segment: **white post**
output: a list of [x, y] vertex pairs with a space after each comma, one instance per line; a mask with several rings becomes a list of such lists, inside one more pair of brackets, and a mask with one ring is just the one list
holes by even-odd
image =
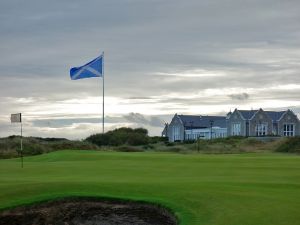
[[21, 121], [21, 138], [20, 142], [21, 148], [21, 166], [23, 169], [23, 149], [22, 136], [22, 118]]
[[104, 115], [105, 117], [104, 112], [104, 51], [102, 54], [102, 73], [103, 87], [103, 104], [102, 119], [102, 132], [104, 135]]
[[23, 139], [22, 141], [23, 137], [22, 132], [23, 132], [22, 125], [22, 113], [17, 113], [15, 114], [11, 114], [11, 123], [20, 123], [20, 146], [21, 162], [21, 166], [23, 169]]

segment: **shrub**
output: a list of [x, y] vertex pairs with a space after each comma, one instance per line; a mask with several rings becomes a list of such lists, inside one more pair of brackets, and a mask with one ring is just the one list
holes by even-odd
[[244, 140], [243, 143], [249, 145], [259, 145], [264, 143], [260, 140], [253, 138], [248, 138]]
[[[98, 146], [87, 142], [81, 141], [73, 141], [65, 139], [55, 138], [50, 138], [28, 137], [23, 137], [23, 155], [35, 155], [49, 152], [54, 151], [68, 149], [80, 149], [85, 150], [94, 149], [98, 149]], [[6, 138], [0, 138], [0, 158], [9, 158], [16, 157], [20, 155], [20, 136], [11, 136]]]
[[124, 128], [119, 128], [112, 131], [110, 131], [104, 134], [95, 134], [90, 136], [85, 140], [91, 143], [95, 144], [99, 146], [109, 146], [107, 145], [116, 146], [126, 145], [125, 144], [136, 146], [139, 145], [144, 145], [149, 143], [148, 131], [146, 129], [142, 128], [135, 128], [137, 129], [128, 128], [122, 127]]
[[130, 146], [126, 145], [122, 146], [118, 146], [116, 149], [117, 151], [126, 152], [142, 152], [143, 150], [137, 147]]
[[149, 137], [149, 143], [153, 144], [161, 142], [168, 142], [168, 137], [156, 136], [152, 136], [154, 137]]
[[153, 145], [149, 144], [146, 145], [145, 146], [144, 144], [143, 149], [147, 150], [149, 149], [152, 150], [150, 149], [155, 149], [155, 147]]
[[165, 145], [168, 146], [174, 146], [176, 144], [173, 142], [165, 142]]
[[104, 145], [108, 145], [110, 141], [109, 139], [109, 135], [105, 134], [94, 134], [92, 135], [87, 138], [86, 137], [86, 141], [97, 145], [99, 146]]
[[300, 153], [300, 137], [289, 137], [291, 138], [286, 138], [275, 150], [275, 151], [280, 152], [285, 152], [296, 153]]
[[197, 140], [184, 140], [183, 143], [186, 144], [191, 144], [197, 142]]
[[169, 150], [169, 151], [174, 152], [179, 152], [183, 150], [182, 148], [178, 147], [171, 147]]

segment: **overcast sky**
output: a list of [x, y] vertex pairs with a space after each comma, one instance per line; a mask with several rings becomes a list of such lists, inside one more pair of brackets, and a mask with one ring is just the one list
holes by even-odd
[[74, 139], [82, 139], [93, 133], [101, 132], [102, 94], [102, 79], [94, 78], [71, 81], [69, 77], [69, 68], [82, 65], [105, 52], [105, 92], [106, 130], [124, 126], [148, 128], [151, 135], [160, 135], [165, 121], [169, 122], [174, 114], [223, 115], [236, 108], [243, 109], [256, 109], [260, 108], [275, 110], [291, 108], [297, 114], [300, 110], [300, 0], [294, 0], [157, 0], [25, 0], [0, 0], [0, 137], [19, 133], [19, 124], [10, 124], [10, 114], [22, 112], [24, 121], [24, 136], [63, 137]]

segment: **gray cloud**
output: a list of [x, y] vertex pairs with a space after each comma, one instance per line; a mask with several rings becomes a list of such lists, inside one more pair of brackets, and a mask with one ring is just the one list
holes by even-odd
[[243, 101], [249, 99], [249, 94], [245, 93], [240, 93], [242, 94], [233, 94], [229, 95], [230, 98], [234, 100], [238, 100]]
[[[128, 122], [144, 124], [150, 127], [158, 127], [160, 122], [149, 116], [140, 116], [145, 105], [158, 108], [155, 117], [165, 118], [161, 115], [171, 115], [174, 111], [187, 112], [192, 108], [232, 105], [243, 107], [246, 103], [253, 104], [262, 101], [280, 100], [285, 101], [297, 101], [299, 89], [276, 90], [277, 85], [300, 85], [300, 26], [299, 1], [259, 0], [219, 0], [205, 1], [191, 0], [187, 2], [176, 0], [171, 1], [147, 0], [89, 0], [84, 2], [65, 0], [42, 1], [32, 0], [23, 1], [15, 0], [2, 0], [0, 4], [0, 58], [0, 114], [2, 118], [13, 112], [36, 112], [34, 126], [47, 127], [48, 121], [44, 120], [57, 116], [64, 116], [68, 120], [52, 122], [53, 130], [51, 134], [69, 135], [62, 128], [69, 128], [72, 118], [72, 124], [94, 123], [86, 121], [75, 110], [70, 116], [62, 112], [40, 113], [46, 107], [62, 104], [67, 108], [67, 100], [101, 96], [101, 82], [97, 79], [69, 81], [69, 67], [81, 65], [105, 50], [105, 65], [106, 97], [125, 99], [134, 115], [124, 115], [122, 121], [109, 114], [117, 124]], [[5, 135], [6, 124], [0, 120], [0, 135]], [[29, 102], [17, 102], [20, 98], [33, 99]], [[204, 95], [216, 91], [225, 93]], [[229, 93], [227, 89], [238, 89]], [[190, 76], [184, 76], [188, 73], [195, 73]], [[162, 76], [168, 73], [175, 76]], [[32, 129], [32, 133], [41, 131]]]
[[32, 126], [37, 127], [42, 127], [55, 128], [68, 127], [74, 124], [87, 123], [99, 123], [101, 122], [99, 118], [77, 118], [73, 119], [45, 119], [33, 120], [32, 122]]
[[127, 121], [138, 124], [142, 126], [145, 126], [162, 127], [164, 123], [161, 118], [160, 118], [156, 116], [146, 116], [139, 113], [131, 113], [127, 115], [122, 116], [127, 120]]

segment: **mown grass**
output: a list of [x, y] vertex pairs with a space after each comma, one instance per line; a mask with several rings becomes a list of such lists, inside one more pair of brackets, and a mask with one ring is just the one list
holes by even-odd
[[83, 151], [60, 151], [37, 156], [25, 158], [25, 166], [21, 170], [19, 159], [12, 159], [0, 160], [0, 205], [1, 209], [53, 198], [71, 196], [94, 196], [147, 201], [165, 205], [173, 210], [180, 220], [180, 225], [295, 225], [300, 223], [300, 157], [296, 155], [273, 153], [253, 153], [217, 155], [197, 154], [186, 154], [144, 152], [134, 153]]

